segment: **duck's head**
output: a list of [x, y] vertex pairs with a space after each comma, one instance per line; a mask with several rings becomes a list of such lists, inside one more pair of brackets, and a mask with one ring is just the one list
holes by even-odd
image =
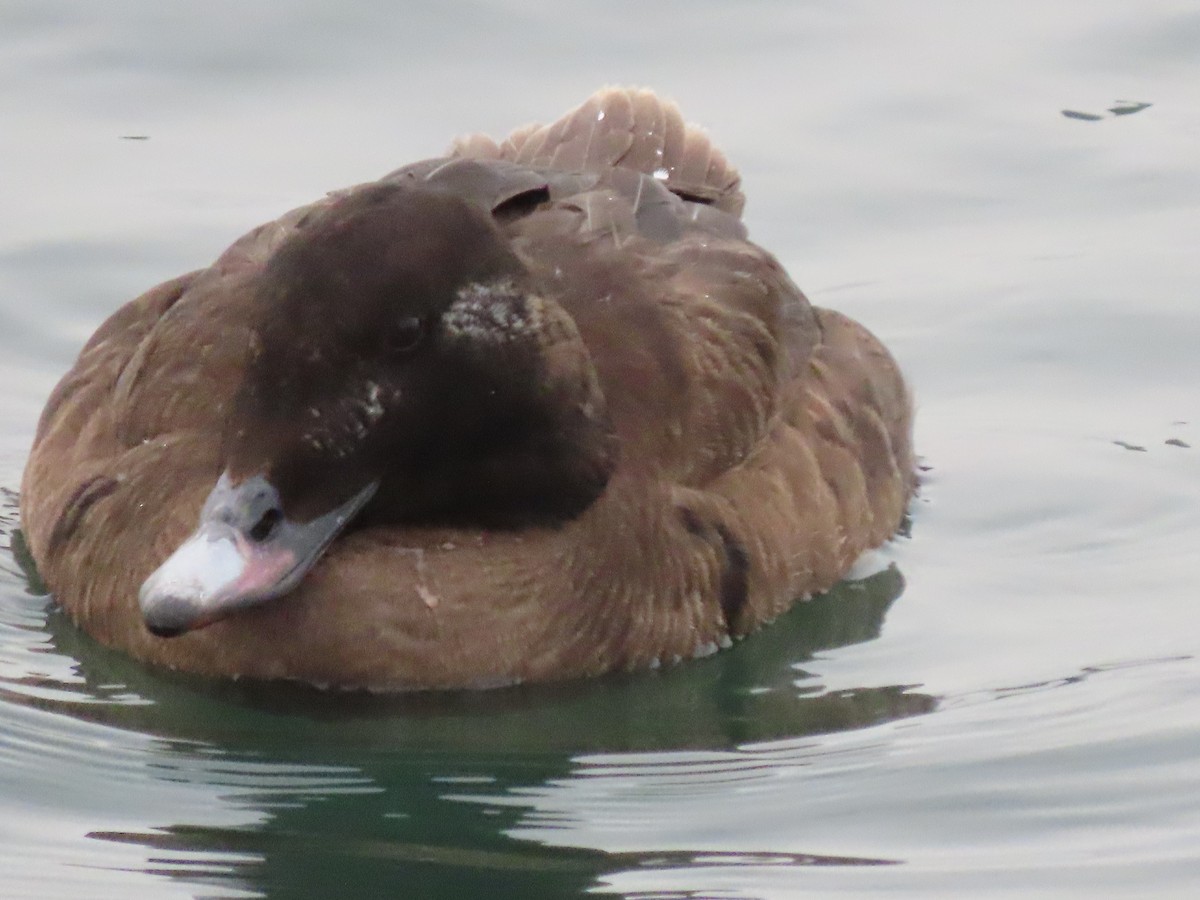
[[529, 273], [487, 212], [447, 193], [412, 186], [376, 185], [353, 192], [310, 215], [268, 260], [253, 290], [255, 332], [249, 359], [224, 437], [225, 467], [203, 507], [198, 528], [143, 584], [138, 597], [148, 630], [160, 636], [178, 635], [290, 592], [348, 524], [443, 523], [499, 527], [562, 522], [578, 514], [602, 492], [615, 463], [616, 448], [592, 361], [569, 315], [553, 299], [535, 290]]

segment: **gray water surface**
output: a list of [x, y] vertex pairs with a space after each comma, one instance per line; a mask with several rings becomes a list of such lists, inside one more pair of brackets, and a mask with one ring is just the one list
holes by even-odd
[[[239, 234], [297, 204], [442, 151], [454, 135], [553, 118], [606, 82], [654, 86], [706, 127], [744, 174], [751, 236], [778, 254], [813, 301], [858, 316], [889, 343], [914, 382], [925, 480], [910, 530], [864, 564], [860, 579], [798, 609], [728, 652], [671, 670], [547, 688], [388, 699], [198, 681], [146, 670], [83, 637], [20, 573], [10, 553], [0, 554], [0, 896], [7, 898], [341, 897], [839, 897], [1191, 897], [1200, 880], [1200, 577], [1200, 6], [1167, 0], [1028, 3], [752, 2], [391, 4], [0, 0], [0, 486], [16, 490], [40, 406], [87, 336], [118, 305], [159, 281], [209, 262]], [[12, 540], [16, 506], [6, 494], [0, 531]]]

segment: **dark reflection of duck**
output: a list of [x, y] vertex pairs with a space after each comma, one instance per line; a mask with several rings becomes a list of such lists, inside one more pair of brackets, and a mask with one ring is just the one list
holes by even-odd
[[913, 488], [909, 399], [894, 362], [863, 328], [836, 313], [811, 307], [771, 256], [744, 240], [738, 175], [704, 136], [649, 92], [608, 90], [552, 126], [519, 131], [500, 145], [479, 137], [460, 142], [448, 158], [419, 163], [289, 214], [241, 238], [213, 266], [161, 285], [117, 312], [93, 336], [46, 406], [23, 482], [21, 517], [40, 572], [66, 610], [88, 633], [141, 659], [199, 673], [386, 688], [474, 686], [595, 674], [706, 654], [838, 580], [861, 551], [890, 537]]

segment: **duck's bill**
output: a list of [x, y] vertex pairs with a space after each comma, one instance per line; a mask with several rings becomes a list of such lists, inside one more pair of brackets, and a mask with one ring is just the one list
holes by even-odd
[[[141, 586], [138, 599], [147, 630], [160, 637], [172, 637], [207, 626], [237, 611], [280, 597], [295, 588], [335, 537], [373, 495], [377, 485], [373, 482], [336, 508], [308, 522], [294, 522], [281, 513], [274, 488], [259, 475], [233, 486], [224, 474], [206, 501], [199, 526]], [[273, 509], [271, 526], [263, 529], [263, 509]]]

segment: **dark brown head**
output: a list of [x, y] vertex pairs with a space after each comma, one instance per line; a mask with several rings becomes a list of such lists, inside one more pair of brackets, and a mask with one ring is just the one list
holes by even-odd
[[199, 529], [143, 586], [140, 599], [148, 627], [162, 635], [180, 633], [291, 590], [346, 524], [429, 523], [504, 527], [561, 522], [577, 515], [601, 493], [614, 466], [616, 450], [592, 362], [571, 319], [552, 298], [540, 296], [489, 214], [448, 193], [402, 185], [375, 185], [357, 190], [310, 215], [268, 260], [256, 289], [260, 327], [225, 439], [227, 468], [204, 508]]

